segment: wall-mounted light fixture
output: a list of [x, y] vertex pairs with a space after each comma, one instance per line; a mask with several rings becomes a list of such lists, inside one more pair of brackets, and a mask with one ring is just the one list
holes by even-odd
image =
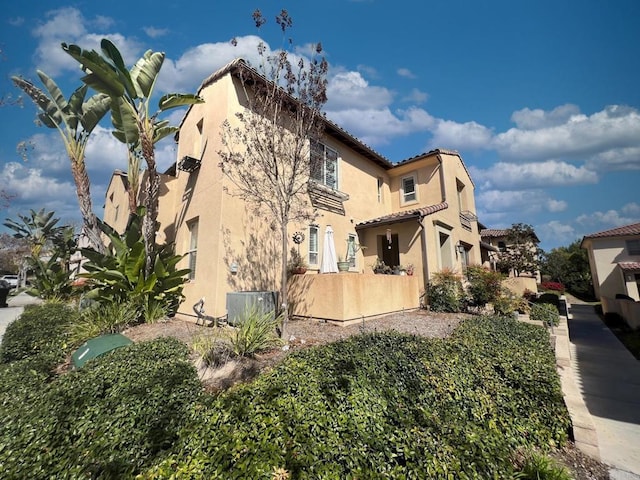
[[237, 274], [238, 270], [238, 265], [236, 262], [232, 262], [229, 267], [230, 273], [234, 275]]
[[386, 229], [386, 236], [388, 247], [388, 249], [391, 249], [392, 239], [391, 229]]

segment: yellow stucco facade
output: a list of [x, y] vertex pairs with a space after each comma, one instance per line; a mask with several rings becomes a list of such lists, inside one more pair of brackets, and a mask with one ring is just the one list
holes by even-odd
[[[394, 165], [328, 120], [321, 142], [337, 154], [337, 185], [322, 190], [331, 207], [319, 206], [317, 219], [311, 224], [290, 224], [289, 247], [297, 248], [290, 237], [297, 231], [304, 233], [305, 241], [299, 245], [299, 252], [309, 265], [306, 276], [321, 275], [321, 279], [297, 279], [296, 295], [300, 298], [300, 286], [305, 285], [306, 304], [314, 303], [313, 312], [293, 309], [294, 314], [345, 321], [419, 306], [419, 295], [432, 274], [445, 268], [462, 272], [465, 264], [481, 263], [478, 228], [475, 213], [474, 185], [461, 158], [455, 151], [434, 150]], [[191, 306], [204, 297], [207, 316], [223, 317], [226, 313], [226, 296], [230, 291], [279, 290], [279, 232], [268, 217], [254, 213], [244, 201], [231, 194], [233, 187], [220, 168], [221, 128], [224, 121], [233, 122], [241, 104], [241, 88], [232, 68], [226, 68], [204, 81], [198, 93], [205, 102], [190, 107], [180, 127], [177, 154], [177, 166], [162, 176], [158, 242], [175, 242], [176, 253], [186, 255], [180, 267], [195, 267], [184, 289], [185, 300], [178, 313], [192, 314]], [[358, 245], [349, 273], [319, 274], [327, 226], [332, 227], [337, 254], [345, 256], [349, 237]], [[126, 184], [120, 171], [112, 178], [105, 203], [105, 221], [120, 230], [126, 225], [127, 209]], [[372, 268], [378, 258], [393, 267], [413, 265], [413, 276], [374, 276]], [[179, 166], [185, 155], [199, 160], [199, 168], [184, 172]], [[384, 301], [395, 297], [398, 302]]]

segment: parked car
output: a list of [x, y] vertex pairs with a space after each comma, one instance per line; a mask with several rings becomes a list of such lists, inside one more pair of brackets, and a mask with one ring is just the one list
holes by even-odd
[[0, 279], [5, 281], [9, 284], [10, 288], [16, 288], [18, 285], [18, 276], [16, 275], [5, 275], [0, 278]]

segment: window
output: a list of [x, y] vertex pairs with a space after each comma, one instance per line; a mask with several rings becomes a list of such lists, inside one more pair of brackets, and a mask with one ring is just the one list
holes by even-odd
[[355, 234], [349, 234], [347, 241], [347, 259], [350, 263], [350, 268], [356, 268], [356, 262], [357, 240]]
[[338, 163], [338, 152], [319, 142], [311, 141], [311, 178], [316, 181], [333, 189], [338, 189], [338, 177], [337, 173]]
[[402, 178], [402, 203], [408, 203], [413, 202], [417, 200], [416, 183], [416, 179], [414, 175]]
[[465, 185], [458, 179], [456, 179], [457, 193], [457, 199], [458, 203], [459, 211], [462, 212], [466, 210], [466, 201], [464, 193]]
[[377, 195], [378, 203], [382, 203], [383, 199], [383, 188], [384, 182], [382, 177], [378, 177], [377, 180]]
[[626, 243], [627, 250], [629, 255], [640, 255], [640, 239], [635, 239], [633, 240], [627, 240]]
[[318, 226], [313, 225], [309, 227], [308, 246], [308, 261], [309, 265], [318, 265]]
[[187, 224], [190, 235], [190, 240], [188, 253], [188, 257], [189, 263], [188, 267], [190, 270], [188, 277], [189, 280], [194, 280], [196, 273], [197, 246], [198, 242], [198, 219], [194, 219]]
[[196, 124], [198, 134], [194, 140], [193, 155], [196, 158], [201, 159], [203, 146], [203, 118]]
[[498, 248], [500, 252], [506, 252], [506, 245], [504, 241], [498, 241]]

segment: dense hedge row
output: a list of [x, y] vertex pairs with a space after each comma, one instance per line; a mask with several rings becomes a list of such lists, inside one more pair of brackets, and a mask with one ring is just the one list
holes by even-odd
[[287, 472], [293, 478], [509, 478], [514, 472], [512, 453], [520, 446], [550, 447], [566, 441], [569, 423], [545, 330], [502, 318], [482, 318], [465, 321], [450, 340], [442, 341], [391, 333], [366, 335], [291, 355], [281, 366], [252, 383], [194, 405], [174, 453], [142, 477], [147, 478], [267, 478]]
[[49, 381], [45, 355], [41, 354], [3, 366], [0, 370], [0, 466], [4, 478], [13, 479], [36, 478], [126, 478], [149, 466], [160, 452], [171, 447], [177, 438], [177, 432], [186, 416], [186, 409], [201, 395], [201, 386], [194, 368], [189, 361], [187, 347], [174, 339], [161, 339], [119, 349], [89, 362], [80, 370], [68, 373]]
[[41, 305], [26, 306], [18, 321], [9, 324], [2, 338], [2, 343], [0, 347], [0, 363], [7, 363], [32, 357], [42, 353], [51, 354], [62, 360], [68, 351], [67, 333], [70, 325], [80, 316], [76, 310], [61, 303], [48, 303]]

